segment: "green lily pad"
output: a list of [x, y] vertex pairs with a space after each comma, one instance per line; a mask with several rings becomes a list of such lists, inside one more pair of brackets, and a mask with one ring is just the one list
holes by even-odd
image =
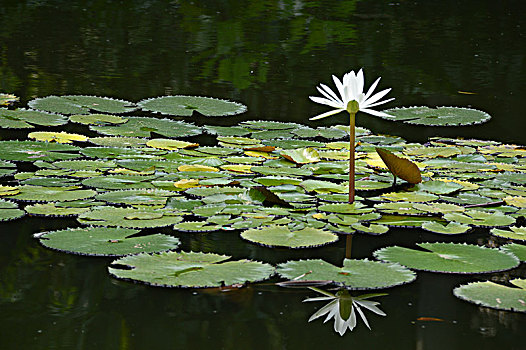
[[67, 118], [59, 114], [23, 109], [11, 110], [4, 108], [0, 108], [0, 128], [15, 128], [19, 129], [26, 128], [34, 128], [35, 125], [44, 126], [57, 126], [67, 124]]
[[63, 159], [71, 159], [79, 157], [78, 151], [79, 147], [63, 144], [33, 141], [0, 141], [0, 159], [15, 161], [34, 161], [38, 160], [47, 161], [51, 161]]
[[319, 193], [348, 193], [348, 188], [343, 184], [338, 184], [331, 182], [327, 181], [315, 180], [305, 180], [298, 185], [302, 187], [308, 192], [316, 191], [314, 192]]
[[180, 121], [175, 121], [167, 119], [162, 119], [143, 117], [129, 117], [127, 123], [115, 125], [90, 126], [90, 129], [102, 134], [107, 135], [133, 137], [152, 137], [152, 133], [156, 133], [166, 137], [180, 137], [197, 135], [202, 132], [201, 128], [191, 124]]
[[467, 274], [495, 272], [508, 270], [514, 268], [519, 265], [519, 260], [512, 254], [507, 253], [497, 249], [483, 247], [475, 245], [448, 243], [419, 243], [416, 245], [428, 251], [416, 250], [402, 247], [394, 246], [383, 248], [378, 250], [373, 253], [376, 258], [385, 261], [399, 263], [413, 269], [435, 272]]
[[406, 227], [410, 228], [413, 227], [422, 227], [423, 223], [436, 222], [445, 222], [445, 220], [439, 218], [431, 217], [412, 216], [396, 215], [383, 215], [380, 219], [374, 221], [371, 223], [390, 226], [401, 227]]
[[277, 270], [278, 274], [282, 277], [290, 280], [303, 281], [315, 280], [322, 281], [330, 281], [344, 286], [348, 289], [358, 290], [369, 289], [381, 289], [409, 283], [415, 280], [416, 274], [410, 270], [405, 268], [398, 264], [378, 262], [367, 260], [344, 259], [343, 263], [343, 267], [338, 267], [319, 259], [307, 260], [291, 261], [278, 265]]
[[494, 227], [507, 226], [511, 225], [515, 222], [515, 218], [498, 212], [488, 212], [477, 210], [467, 210], [462, 213], [448, 213], [444, 215], [445, 220], [454, 221], [462, 224], [471, 225], [479, 227]]
[[91, 210], [87, 207], [57, 207], [55, 203], [50, 202], [48, 203], [39, 203], [31, 205], [27, 205], [24, 209], [27, 213], [31, 215], [44, 216], [75, 216]]
[[112, 191], [99, 194], [96, 197], [97, 200], [101, 200], [110, 203], [116, 204], [139, 205], [165, 205], [167, 201], [168, 197], [177, 195], [174, 192], [156, 189], [132, 189], [128, 190]]
[[73, 179], [61, 177], [33, 177], [21, 181], [22, 184], [27, 185], [39, 186], [48, 187], [64, 187], [75, 186], [79, 185], [79, 181], [77, 179]]
[[18, 187], [19, 193], [9, 198], [25, 201], [47, 202], [62, 201], [70, 201], [82, 199], [91, 198], [97, 195], [95, 191], [87, 189], [79, 189], [75, 186], [69, 187], [49, 187], [24, 185]]
[[158, 252], [176, 249], [180, 242], [178, 238], [162, 234], [156, 234], [131, 237], [141, 232], [138, 230], [119, 228], [97, 227], [89, 227], [87, 228], [72, 228], [61, 230], [35, 234], [34, 237], [39, 239], [40, 243], [48, 248], [73, 254], [96, 256], [121, 256], [133, 254]]
[[120, 147], [118, 148], [127, 147], [137, 147], [144, 146], [148, 140], [144, 138], [130, 137], [123, 137], [117, 136], [113, 137], [109, 136], [107, 137], [92, 137], [88, 140], [89, 142], [100, 146], [109, 147]]
[[185, 221], [174, 225], [173, 227], [176, 231], [191, 232], [209, 232], [216, 231], [222, 228], [220, 227], [222, 226], [211, 224], [210, 224], [206, 221]]
[[90, 110], [107, 113], [123, 113], [130, 112], [137, 109], [136, 105], [128, 101], [113, 99], [108, 97], [104, 97], [77, 95], [68, 95], [66, 96], [48, 96], [43, 98], [39, 98], [29, 101], [28, 105], [33, 109], [56, 113], [67, 114], [88, 114]]
[[503, 250], [511, 253], [518, 257], [522, 262], [526, 262], [526, 246], [522, 244], [512, 243], [501, 246]]
[[94, 188], [111, 190], [126, 189], [150, 189], [156, 187], [152, 185], [151, 181], [159, 177], [154, 175], [150, 176], [119, 175], [113, 175], [111, 176], [104, 176], [96, 177], [85, 179], [82, 182], [83, 185]]
[[514, 287], [507, 286], [489, 281], [479, 282], [473, 282], [457, 287], [453, 290], [453, 294], [458, 298], [475, 304], [500, 310], [504, 310], [518, 312], [526, 312], [526, 279], [513, 279], [509, 281]]
[[[217, 254], [207, 254], [199, 252], [168, 252], [156, 254], [142, 254], [129, 256], [113, 261], [108, 270], [112, 276], [123, 279], [137, 281], [156, 286], [169, 287], [186, 287], [193, 288], [218, 287], [256, 282], [268, 279], [274, 272], [274, 268], [269, 264], [248, 260], [224, 261], [231, 257]], [[118, 265], [123, 265], [127, 269], [118, 269]]]
[[331, 232], [319, 229], [311, 228], [306, 228], [296, 231], [292, 231], [286, 226], [277, 225], [256, 229], [245, 230], [241, 235], [242, 238], [255, 243], [270, 247], [278, 246], [292, 248], [304, 248], [322, 246], [337, 241], [338, 237]]
[[86, 115], [82, 114], [79, 115], [71, 115], [68, 119], [72, 122], [81, 124], [86, 125], [90, 125], [113, 124], [120, 124], [125, 123], [129, 119], [118, 116], [109, 114], [88, 114]]
[[193, 96], [187, 96], [177, 95], [175, 96], [167, 96], [154, 98], [143, 100], [138, 103], [141, 108], [148, 111], [161, 113], [166, 115], [185, 116], [191, 116], [194, 110], [203, 115], [210, 117], [215, 116], [225, 116], [239, 114], [246, 111], [246, 106], [239, 103], [235, 102], [207, 97]]
[[474, 109], [455, 107], [443, 107], [431, 108], [424, 106], [420, 107], [416, 107], [394, 108], [383, 111], [394, 118], [379, 117], [386, 119], [400, 121], [411, 124], [434, 126], [454, 126], [480, 124], [489, 120], [491, 116], [485, 112]]
[[114, 226], [130, 228], [148, 228], [170, 226], [178, 223], [182, 221], [182, 217], [173, 213], [168, 211], [147, 209], [124, 208], [108, 207], [96, 207], [87, 212], [81, 214], [77, 219], [80, 223], [85, 224], [99, 226]]
[[296, 123], [271, 121], [257, 120], [259, 121], [243, 121], [241, 124], [246, 127], [254, 129], [267, 130], [281, 130], [294, 129], [302, 126]]
[[526, 227], [522, 227], [510, 226], [509, 230], [497, 229], [499, 228], [494, 228], [490, 230], [490, 234], [499, 237], [513, 240], [522, 241], [526, 241]]
[[0, 200], [0, 221], [8, 221], [17, 219], [25, 215], [25, 211], [18, 209], [18, 204], [8, 201]]
[[450, 222], [445, 225], [438, 222], [424, 222], [421, 227], [425, 230], [436, 233], [443, 234], [462, 234], [467, 232], [471, 230], [471, 226], [462, 224], [455, 222]]
[[383, 194], [380, 197], [385, 200], [392, 201], [417, 202], [429, 202], [437, 200], [439, 197], [433, 194], [425, 192], [420, 192], [414, 191], [416, 192], [394, 192]]
[[[356, 201], [351, 204], [347, 203], [323, 204], [318, 207], [318, 210], [328, 212], [344, 214], [363, 214], [372, 212], [374, 209], [366, 206], [360, 202]], [[348, 201], [348, 196], [347, 199]]]
[[439, 195], [451, 194], [452, 193], [460, 190], [464, 187], [457, 183], [451, 182], [447, 182], [436, 180], [432, 181], [426, 181], [416, 185], [414, 188], [419, 191], [423, 191], [428, 192]]

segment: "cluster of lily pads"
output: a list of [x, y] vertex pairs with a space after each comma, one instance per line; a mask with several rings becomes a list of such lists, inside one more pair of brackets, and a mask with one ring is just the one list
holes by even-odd
[[[135, 103], [103, 97], [70, 95], [39, 98], [28, 102], [30, 109], [0, 108], [0, 128], [30, 129], [25, 140], [0, 140], [0, 175], [4, 179], [0, 189], [0, 221], [13, 220], [25, 215], [53, 217], [77, 217], [78, 227], [34, 234], [45, 247], [74, 254], [120, 257], [107, 268], [112, 276], [159, 286], [182, 287], [211, 287], [237, 285], [264, 280], [275, 274], [290, 280], [324, 280], [349, 289], [380, 289], [411, 282], [416, 278], [415, 270], [470, 274], [511, 270], [526, 260], [526, 228], [522, 226], [526, 211], [526, 148], [492, 141], [434, 138], [426, 144], [410, 143], [397, 136], [377, 135], [364, 128], [356, 128], [356, 201], [348, 204], [349, 126], [318, 127], [262, 120], [245, 121], [233, 127], [199, 126], [173, 117], [218, 116], [242, 113], [247, 108], [239, 103], [204, 97], [184, 96], [164, 96]], [[291, 261], [274, 266], [264, 262], [241, 260], [233, 261], [227, 256], [210, 253], [179, 251], [179, 237], [196, 232], [231, 231], [250, 243], [268, 247], [307, 248], [330, 244], [349, 234], [385, 235], [391, 227], [421, 229], [441, 235], [462, 235], [477, 227], [489, 228], [489, 233], [508, 242], [497, 248], [451, 243], [420, 243], [416, 248], [386, 247], [373, 252], [376, 260], [344, 259], [342, 268], [321, 260]], [[526, 312], [526, 279], [514, 279], [509, 286], [488, 282], [476, 282], [456, 288], [454, 292], [459, 298], [500, 309]], [[488, 114], [471, 109], [448, 107], [442, 108], [410, 107], [389, 110], [396, 120], [426, 125], [471, 124], [488, 120]], [[377, 148], [411, 160], [422, 171], [422, 182], [418, 184], [399, 183], [393, 186], [393, 176], [377, 152]], [[173, 227], [173, 234], [148, 234], [140, 230]], [[215, 136], [215, 144], [202, 144], [202, 133]], [[76, 125], [75, 133], [55, 130], [69, 123]]]

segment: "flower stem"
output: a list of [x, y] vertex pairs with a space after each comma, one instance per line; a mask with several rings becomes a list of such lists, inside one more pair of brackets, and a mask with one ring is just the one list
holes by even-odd
[[349, 165], [349, 203], [353, 204], [355, 196], [355, 113], [350, 113], [350, 139], [349, 144], [350, 148]]

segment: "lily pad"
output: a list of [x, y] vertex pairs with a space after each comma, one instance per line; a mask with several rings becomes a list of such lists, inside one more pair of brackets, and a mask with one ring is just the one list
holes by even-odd
[[102, 134], [107, 135], [133, 137], [145, 137], [150, 138], [153, 132], [166, 137], [180, 137], [197, 135], [202, 132], [201, 128], [191, 124], [180, 121], [175, 121], [167, 119], [162, 119], [143, 117], [129, 117], [127, 122], [123, 124], [115, 125], [90, 126], [90, 129]]
[[38, 160], [47, 161], [52, 161], [62, 159], [71, 159], [79, 157], [78, 151], [79, 147], [70, 145], [33, 141], [0, 141], [0, 159], [15, 161], [34, 161]]
[[454, 221], [462, 224], [471, 225], [479, 227], [494, 227], [507, 226], [511, 225], [515, 222], [515, 218], [498, 212], [488, 212], [477, 210], [467, 210], [462, 213], [448, 213], [444, 215], [445, 220]]
[[88, 140], [88, 137], [83, 135], [63, 132], [32, 132], [28, 134], [28, 138], [32, 138], [38, 141], [54, 142], [59, 143], [71, 143], [74, 141], [80, 142], [84, 142]]
[[96, 192], [88, 189], [80, 189], [76, 186], [66, 187], [49, 187], [24, 185], [18, 187], [19, 193], [10, 197], [17, 200], [43, 202], [66, 201], [70, 201], [82, 199], [91, 198], [95, 196]]
[[170, 226], [178, 223], [182, 221], [182, 217], [169, 211], [145, 209], [106, 207], [97, 207], [80, 215], [77, 219], [80, 223], [98, 226], [114, 226], [130, 228], [148, 228]]
[[57, 126], [67, 124], [67, 118], [59, 114], [56, 114], [38, 111], [22, 109], [12, 110], [4, 108], [0, 108], [0, 128], [15, 128], [19, 129], [24, 128], [34, 128], [35, 125], [44, 126]]
[[84, 115], [71, 115], [68, 119], [72, 122], [81, 124], [86, 125], [91, 125], [112, 124], [120, 124], [125, 123], [129, 119], [118, 116], [109, 114], [92, 114]]
[[29, 101], [28, 105], [33, 109], [56, 113], [67, 114], [88, 114], [90, 110], [107, 113], [123, 113], [130, 112], [137, 109], [136, 105], [128, 101], [113, 99], [108, 97], [104, 97], [77, 95], [67, 95], [65, 96], [50, 96]]
[[270, 247], [278, 246], [292, 248], [305, 248], [321, 246], [337, 241], [338, 237], [334, 234], [328, 231], [312, 228], [306, 228], [296, 231], [292, 231], [286, 226], [277, 225], [256, 229], [252, 229], [245, 231], [241, 234], [241, 237], [251, 242]]
[[168, 235], [160, 234], [155, 234], [143, 236], [133, 236], [141, 232], [138, 230], [119, 228], [97, 227], [89, 227], [87, 228], [72, 228], [55, 231], [38, 233], [34, 235], [40, 242], [44, 246], [52, 249], [74, 254], [94, 256], [121, 256], [133, 254], [158, 252], [176, 249], [179, 245], [179, 239]]
[[411, 124], [434, 126], [454, 126], [480, 124], [489, 120], [491, 116], [485, 112], [474, 109], [455, 107], [443, 107], [431, 108], [424, 106], [420, 107], [415, 107], [395, 108], [386, 110], [383, 112], [395, 118], [386, 118], [379, 116], [384, 119], [400, 121]]
[[501, 246], [503, 250], [511, 253], [518, 257], [522, 262], [526, 262], [526, 246], [522, 244], [512, 243]]
[[235, 102], [207, 97], [193, 96], [186, 96], [178, 95], [176, 96], [167, 96], [154, 98], [143, 100], [138, 103], [140, 107], [144, 110], [161, 113], [162, 114], [180, 116], [191, 116], [194, 110], [205, 116], [211, 117], [214, 116], [225, 116], [239, 114], [246, 111], [246, 106], [239, 103]]
[[467, 232], [471, 230], [471, 226], [462, 224], [455, 222], [450, 222], [444, 225], [438, 222], [424, 222], [421, 227], [425, 230], [436, 233], [449, 235], [452, 234], [462, 234]]
[[390, 262], [399, 263], [413, 269], [435, 272], [467, 274], [484, 273], [509, 270], [518, 266], [519, 260], [512, 254], [507, 253], [497, 249], [483, 247], [475, 245], [448, 243], [417, 243], [417, 245], [428, 251], [416, 250], [402, 247], [394, 246], [383, 248], [373, 252], [374, 256], [381, 260]]
[[18, 204], [8, 201], [0, 200], [0, 221], [8, 221], [17, 219], [25, 215], [25, 211], [18, 209]]
[[50, 202], [48, 203], [39, 203], [31, 205], [28, 205], [24, 208], [27, 213], [31, 215], [44, 216], [75, 216], [83, 213], [90, 210], [89, 208], [85, 207], [57, 207], [55, 203]]
[[526, 279], [513, 279], [509, 281], [514, 287], [498, 284], [490, 281], [478, 282], [472, 282], [458, 287], [453, 290], [453, 294], [457, 297], [461, 299], [475, 304], [500, 310], [503, 310], [519, 312], [526, 312]]
[[398, 264], [378, 262], [367, 260], [344, 259], [343, 263], [343, 267], [338, 267], [319, 259], [307, 260], [291, 261], [278, 265], [277, 271], [280, 276], [291, 280], [300, 281], [318, 280], [319, 281], [330, 281], [343, 286], [348, 289], [358, 290], [369, 289], [381, 289], [409, 283], [415, 280], [416, 274], [410, 270], [405, 268]]
[[490, 232], [492, 235], [503, 238], [508, 239], [520, 241], [526, 241], [526, 227], [522, 227], [512, 226], [508, 228], [510, 229], [509, 230], [505, 230], [496, 228], [491, 229]]
[[[113, 261], [108, 270], [112, 276], [123, 279], [137, 281], [156, 286], [169, 287], [186, 287], [193, 288], [218, 287], [244, 284], [248, 282], [258, 282], [269, 278], [274, 272], [274, 268], [269, 264], [248, 260], [226, 261], [231, 257], [222, 255], [197, 252], [167, 252], [156, 254], [141, 254], [126, 257]], [[126, 269], [116, 268], [124, 265]]]

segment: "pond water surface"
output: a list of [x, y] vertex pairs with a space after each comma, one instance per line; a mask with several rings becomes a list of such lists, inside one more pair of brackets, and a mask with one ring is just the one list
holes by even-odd
[[[308, 123], [313, 126], [347, 123], [344, 115], [309, 123], [308, 118], [325, 110], [308, 99], [320, 81], [331, 85], [330, 74], [342, 75], [352, 69], [364, 68], [367, 86], [378, 76], [382, 76], [380, 87], [392, 87], [391, 96], [396, 98], [388, 107], [418, 105], [441, 106], [469, 106], [486, 111], [494, 117], [488, 124], [467, 127], [447, 128], [409, 126], [359, 114], [356, 124], [380, 133], [401, 136], [408, 140], [422, 142], [433, 136], [464, 136], [526, 145], [525, 93], [526, 79], [524, 4], [519, 1], [300, 1], [28, 1], [0, 1], [0, 91], [20, 95], [22, 103], [46, 95], [77, 94], [108, 96], [135, 101], [148, 97], [177, 94], [211, 96], [239, 101], [248, 106], [247, 114], [210, 120], [211, 125], [235, 125], [240, 121], [257, 119]], [[526, 315], [477, 307], [453, 297], [452, 288], [469, 281], [503, 277], [506, 273], [477, 276], [444, 275], [419, 272], [415, 283], [386, 290], [390, 295], [378, 299], [387, 317], [370, 315], [371, 332], [363, 324], [341, 337], [332, 330], [332, 322], [306, 321], [321, 305], [301, 301], [315, 294], [305, 289], [283, 289], [273, 285], [277, 278], [234, 291], [163, 289], [111, 279], [106, 270], [111, 258], [86, 258], [46, 250], [31, 235], [36, 232], [79, 225], [74, 219], [29, 218], [0, 224], [0, 349], [300, 349], [333, 348], [378, 349], [523, 349]], [[345, 240], [322, 248], [294, 250], [264, 248], [242, 241], [236, 232], [180, 235], [183, 250], [213, 252], [277, 264], [291, 259], [322, 258], [337, 265], [345, 256]], [[452, 241], [485, 244], [492, 240], [485, 229], [451, 239], [417, 230], [393, 229], [386, 236], [355, 236], [353, 244], [353, 258], [371, 258], [374, 249], [395, 244], [407, 246], [426, 241]], [[1, 132], [2, 139], [25, 138], [25, 132]], [[525, 278], [524, 265], [507, 274]], [[417, 321], [422, 317], [441, 318], [441, 322]]]

